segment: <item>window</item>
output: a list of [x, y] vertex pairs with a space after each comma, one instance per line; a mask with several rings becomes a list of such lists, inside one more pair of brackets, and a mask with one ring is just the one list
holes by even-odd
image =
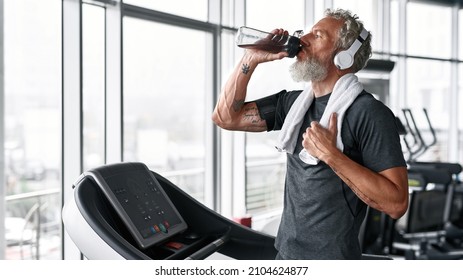
[[237, 17], [236, 10], [237, 12], [236, 4], [237, 6], [237, 0], [222, 0], [221, 3], [222, 8], [221, 13], [221, 21], [222, 25], [232, 27], [238, 27], [236, 23], [240, 20]]
[[389, 20], [390, 24], [390, 34], [391, 32], [390, 41], [390, 49], [391, 53], [399, 53], [399, 36], [400, 32], [399, 15], [400, 14], [399, 1], [397, 0], [391, 0], [390, 3], [390, 16]]
[[266, 31], [270, 31], [276, 28], [283, 28], [287, 30], [291, 33], [297, 30], [304, 29], [304, 1], [300, 0], [292, 1], [291, 5], [282, 5], [281, 1], [277, 0], [254, 0], [252, 1], [246, 1], [246, 25], [258, 29]]
[[211, 149], [206, 147], [206, 117], [210, 120], [210, 108], [206, 107], [206, 96], [211, 96], [211, 78], [207, 76], [207, 69], [211, 69], [212, 54], [211, 50], [211, 33], [132, 18], [126, 16], [123, 20], [123, 68], [124, 140], [123, 155], [124, 161], [138, 161], [146, 163], [150, 169], [163, 175], [197, 199], [204, 202], [205, 170], [205, 156]]
[[[459, 151], [456, 162], [463, 162], [463, 113], [461, 109], [457, 111], [458, 133], [458, 140], [459, 138], [458, 145]], [[459, 21], [458, 33], [459, 42], [458, 44], [459, 48], [458, 53], [458, 57], [461, 61], [463, 58], [463, 10], [460, 9], [458, 13]], [[458, 96], [457, 94], [458, 102], [458, 108], [462, 108], [463, 108], [463, 64], [459, 62], [458, 67], [458, 72], [459, 76], [458, 81]]]
[[4, 41], [5, 85], [5, 114], [4, 118], [5, 128], [5, 166], [6, 188], [5, 219], [6, 259], [61, 259], [60, 239], [61, 215], [60, 183], [61, 169], [61, 9], [61, 1], [52, 0], [34, 1], [16, 0], [18, 1], [4, 1]]
[[459, 22], [458, 29], [458, 40], [459, 38], [458, 45], [458, 58], [461, 60], [463, 60], [463, 10], [459, 8], [458, 13], [458, 24]]
[[[463, 163], [463, 113], [460, 109], [458, 112], [457, 120], [458, 124], [458, 139], [459, 139], [458, 143], [459, 151], [458, 156], [456, 161], [461, 163], [462, 161]], [[462, 85], [463, 79], [463, 64], [459, 62], [458, 70], [459, 68], [459, 77], [458, 82], [459, 80], [458, 89], [458, 104], [459, 104], [458, 108], [463, 108], [463, 83]]]
[[[444, 62], [436, 60], [407, 58], [406, 62], [407, 76], [406, 87], [406, 102], [404, 106], [413, 110], [419, 125], [429, 139], [430, 131], [424, 118], [423, 109], [428, 111], [431, 122], [437, 133], [437, 143], [419, 160], [448, 161], [448, 136], [450, 119], [451, 81], [450, 82], [451, 72], [450, 62]], [[441, 58], [451, 58], [452, 38], [451, 34], [452, 26], [452, 11], [450, 7], [420, 4], [411, 2], [407, 4], [407, 21], [406, 32], [407, 36], [406, 49], [407, 55]]]
[[448, 149], [447, 145], [450, 113], [448, 112], [450, 96], [450, 62], [433, 61], [420, 59], [413, 59], [409, 58], [407, 61], [407, 107], [411, 109], [413, 114], [420, 129], [424, 134], [426, 144], [431, 142], [432, 136], [424, 114], [423, 109], [427, 110], [432, 125], [437, 133], [437, 144], [419, 159], [421, 160], [438, 161], [448, 161]]
[[451, 43], [452, 17], [451, 8], [442, 6], [432, 5], [428, 5], [410, 2], [407, 7], [407, 27], [406, 31], [407, 37], [407, 55], [415, 55], [428, 57], [447, 58], [451, 58]]
[[105, 10], [101, 7], [92, 5], [84, 4], [82, 12], [82, 32], [83, 48], [82, 46], [83, 57], [82, 61], [83, 65], [83, 132], [83, 169], [86, 170], [102, 165], [105, 161], [105, 130], [104, 126], [105, 116], [105, 51]]
[[134, 5], [163, 12], [191, 18], [203, 21], [207, 21], [208, 17], [208, 0], [174, 0], [164, 1], [142, 0], [124, 0], [123, 2], [127, 4]]

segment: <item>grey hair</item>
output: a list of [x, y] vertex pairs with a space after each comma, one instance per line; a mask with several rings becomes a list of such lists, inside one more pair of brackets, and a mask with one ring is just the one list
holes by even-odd
[[[335, 45], [335, 49], [340, 50], [345, 50], [349, 48], [360, 34], [364, 27], [363, 22], [359, 20], [358, 16], [356, 14], [352, 15], [352, 13], [348, 10], [338, 9], [334, 10], [329, 9], [325, 10], [325, 17], [331, 17], [338, 20], [343, 20], [344, 24], [339, 31], [339, 37]], [[368, 31], [368, 35], [357, 52], [354, 58], [354, 63], [352, 67], [354, 73], [359, 71], [365, 67], [372, 53], [371, 43], [371, 39], [372, 35]]]

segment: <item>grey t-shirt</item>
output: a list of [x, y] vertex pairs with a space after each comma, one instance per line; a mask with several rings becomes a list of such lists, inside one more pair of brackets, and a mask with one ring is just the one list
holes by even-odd
[[[302, 134], [312, 121], [319, 121], [325, 109], [331, 95], [315, 98], [305, 117], [300, 131], [295, 153], [287, 155], [287, 172], [285, 184], [284, 206], [282, 218], [274, 247], [287, 259], [361, 259], [361, 252], [358, 237], [360, 227], [366, 212], [366, 206], [336, 174], [323, 161], [316, 165], [308, 165], [301, 161], [298, 155], [302, 147]], [[394, 115], [384, 104], [377, 100], [370, 94], [364, 91], [357, 98], [347, 111], [342, 124], [341, 135], [344, 146], [343, 153], [356, 162], [376, 172], [395, 167], [406, 165], [401, 148]], [[267, 121], [268, 130], [280, 130], [287, 114], [291, 106], [301, 91], [281, 92], [256, 101], [258, 107], [262, 117]]]

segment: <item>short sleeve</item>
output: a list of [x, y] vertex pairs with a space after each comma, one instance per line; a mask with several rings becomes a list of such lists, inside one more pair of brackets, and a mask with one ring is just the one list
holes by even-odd
[[362, 159], [363, 165], [376, 172], [379, 172], [393, 167], [406, 166], [401, 146], [399, 134], [394, 115], [390, 109], [381, 102], [372, 97], [370, 98], [363, 98], [358, 102], [354, 102], [346, 113], [346, 117], [348, 124], [354, 135]]
[[291, 106], [302, 91], [293, 91], [287, 92], [285, 89], [277, 93], [254, 101], [256, 104], [259, 111], [260, 117], [266, 121], [267, 125], [267, 131], [280, 130], [285, 118], [287, 113]]

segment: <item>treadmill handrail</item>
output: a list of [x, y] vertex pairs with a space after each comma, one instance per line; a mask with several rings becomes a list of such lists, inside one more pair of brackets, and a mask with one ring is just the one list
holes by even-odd
[[192, 254], [186, 258], [184, 259], [187, 260], [199, 260], [203, 259], [207, 257], [218, 250], [221, 247], [230, 239], [230, 234], [231, 228], [229, 228], [227, 232], [224, 235], [205, 246]]

